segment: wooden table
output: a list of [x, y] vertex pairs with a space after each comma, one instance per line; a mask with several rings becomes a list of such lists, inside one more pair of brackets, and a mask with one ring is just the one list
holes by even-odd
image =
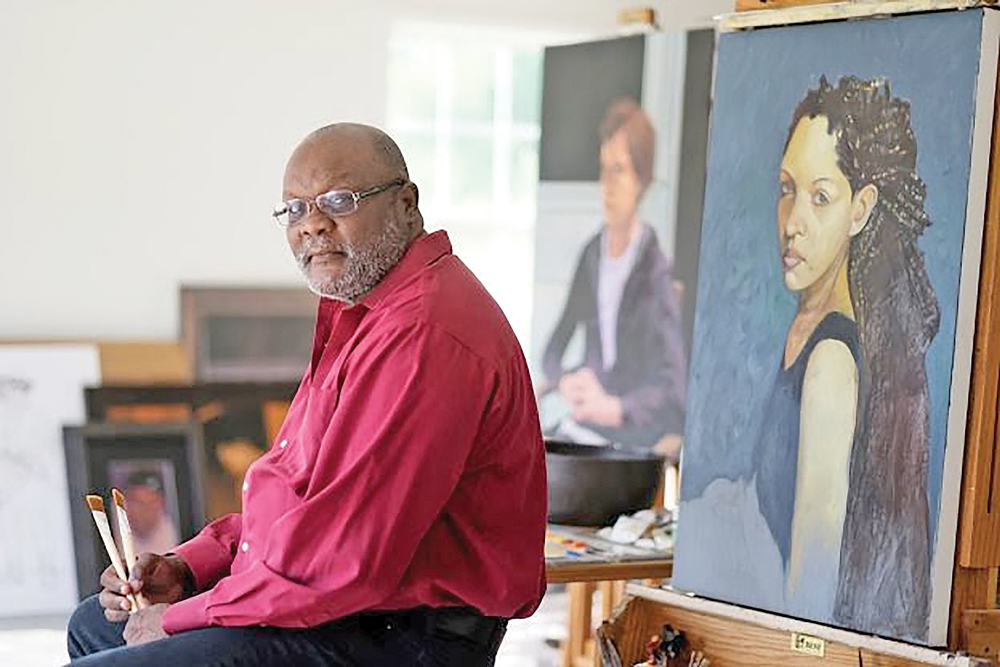
[[[609, 619], [616, 606], [623, 596], [625, 581], [636, 579], [659, 579], [671, 577], [674, 559], [669, 555], [656, 556], [651, 552], [646, 556], [628, 555], [614, 556], [599, 560], [573, 560], [546, 558], [547, 579], [550, 584], [566, 583], [570, 606], [567, 623], [567, 639], [564, 645], [564, 667], [581, 667], [599, 664], [591, 652], [587, 652], [587, 644], [591, 634], [591, 611], [593, 591], [598, 588], [602, 592], [601, 620]], [[572, 529], [576, 531], [592, 532], [585, 529]]]
[[562, 562], [556, 563], [546, 562], [547, 579], [550, 584], [621, 581], [632, 579], [658, 579], [669, 578], [672, 574], [673, 560], [671, 556], [658, 559], [628, 560], [601, 562]]

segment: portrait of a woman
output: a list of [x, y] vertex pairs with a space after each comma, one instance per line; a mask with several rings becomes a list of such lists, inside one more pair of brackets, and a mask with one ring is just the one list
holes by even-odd
[[939, 309], [917, 241], [930, 222], [924, 209], [925, 185], [916, 172], [917, 145], [909, 120], [909, 103], [893, 96], [888, 82], [845, 77], [834, 87], [824, 80], [802, 100], [794, 116], [782, 163], [777, 211], [779, 248], [786, 287], [798, 295], [798, 308], [786, 339], [782, 364], [770, 403], [755, 462], [760, 505], [787, 565], [787, 590], [794, 598], [802, 583], [815, 575], [837, 581], [833, 615], [841, 622], [886, 628], [893, 633], [922, 632], [927, 616], [930, 541], [928, 500], [926, 495], [929, 410], [924, 355], [939, 326]]
[[[653, 177], [655, 131], [647, 115], [633, 99], [621, 98], [608, 108], [600, 129], [600, 183], [604, 222], [582, 249], [562, 312], [545, 348], [542, 363], [545, 380], [541, 391], [559, 391], [575, 424], [609, 442], [648, 450], [672, 433], [679, 444], [684, 412], [686, 367], [679, 298], [670, 263], [662, 251], [653, 228], [639, 217], [639, 204]], [[581, 364], [565, 367], [564, 358], [571, 337], [581, 327], [584, 339], [584, 357]], [[574, 432], [548, 434], [575, 440]], [[676, 456], [676, 449], [660, 453]]]
[[737, 551], [721, 557], [754, 562], [755, 594], [767, 606], [799, 615], [897, 636], [923, 636], [927, 629], [931, 546], [927, 495], [929, 407], [925, 354], [939, 327], [939, 307], [917, 242], [930, 222], [924, 207], [926, 188], [917, 171], [917, 146], [907, 101], [893, 96], [888, 81], [844, 77], [834, 86], [824, 79], [797, 104], [781, 157], [776, 192], [777, 250], [784, 287], [796, 297], [797, 307], [782, 343], [779, 365], [765, 409], [749, 472], [735, 481], [719, 478], [681, 512], [683, 519], [729, 533], [729, 543], [746, 544], [749, 554]]

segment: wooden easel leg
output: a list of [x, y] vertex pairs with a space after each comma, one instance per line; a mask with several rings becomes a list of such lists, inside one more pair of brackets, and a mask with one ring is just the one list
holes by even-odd
[[[603, 621], [611, 619], [615, 608], [619, 600], [618, 592], [619, 586], [617, 585], [624, 582], [612, 581], [602, 581], [597, 584], [599, 590], [601, 594], [601, 616], [599, 621]], [[594, 667], [601, 667], [600, 651], [596, 650], [593, 663]]]
[[998, 568], [973, 569], [956, 566], [953, 585], [948, 645], [951, 650], [967, 650], [969, 646], [968, 628], [964, 620], [968, 610], [988, 610], [995, 609], [998, 590]]
[[615, 582], [611, 581], [603, 581], [598, 584], [601, 595], [601, 614], [600, 621], [606, 620], [610, 618], [613, 612], [615, 603]]
[[585, 655], [585, 649], [586, 641], [590, 633], [591, 623], [591, 607], [594, 584], [590, 582], [575, 582], [567, 585], [569, 597], [568, 635], [564, 648], [563, 667], [574, 667], [577, 659]]

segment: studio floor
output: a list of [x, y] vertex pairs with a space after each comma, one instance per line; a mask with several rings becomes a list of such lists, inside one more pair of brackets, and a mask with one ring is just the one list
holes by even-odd
[[[566, 635], [567, 596], [563, 587], [552, 587], [545, 597], [539, 610], [529, 619], [511, 622], [497, 661], [497, 667], [558, 667], [561, 655], [556, 643]], [[54, 667], [65, 664], [68, 659], [65, 647], [65, 629], [68, 616], [48, 616], [28, 619], [0, 619], [0, 667]]]

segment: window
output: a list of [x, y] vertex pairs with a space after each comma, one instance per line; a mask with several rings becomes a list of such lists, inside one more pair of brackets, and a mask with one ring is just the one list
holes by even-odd
[[422, 209], [427, 230], [447, 228], [457, 254], [473, 270], [502, 307], [523, 345], [529, 341], [533, 271], [533, 238], [538, 178], [538, 151], [540, 128], [542, 46], [551, 36], [481, 29], [406, 24], [395, 30], [389, 46], [386, 125], [406, 156], [411, 178], [420, 187]]

